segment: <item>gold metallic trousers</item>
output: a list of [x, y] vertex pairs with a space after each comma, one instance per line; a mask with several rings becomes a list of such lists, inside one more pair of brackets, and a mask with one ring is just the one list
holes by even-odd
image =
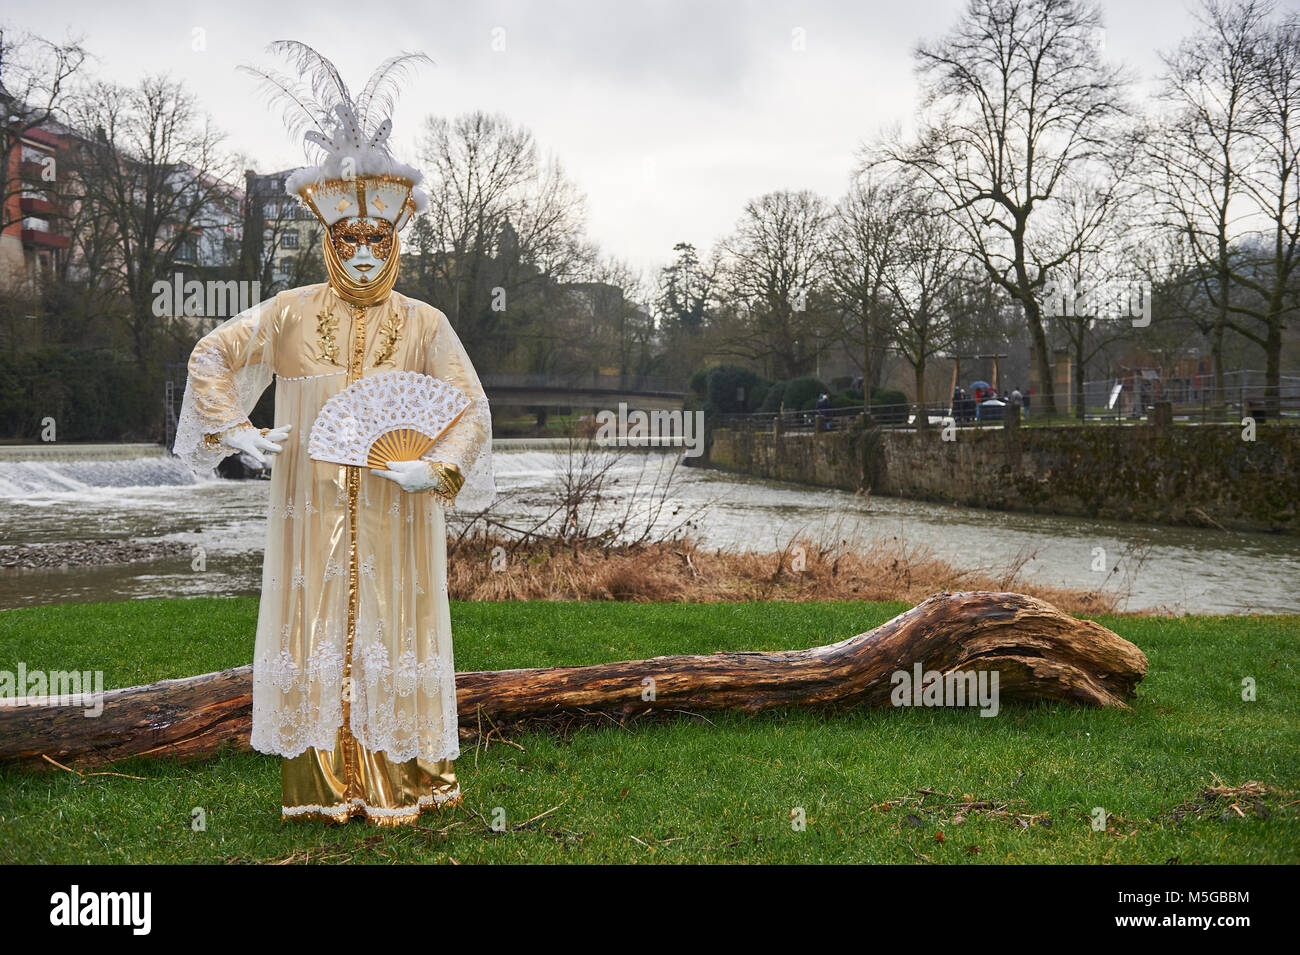
[[313, 749], [282, 761], [282, 819], [305, 819], [346, 822], [355, 815], [380, 826], [395, 826], [415, 822], [424, 810], [460, 804], [460, 791], [451, 760], [427, 762], [418, 758], [399, 763], [390, 761], [382, 751], [371, 751], [359, 744], [351, 734], [341, 728], [333, 751]]

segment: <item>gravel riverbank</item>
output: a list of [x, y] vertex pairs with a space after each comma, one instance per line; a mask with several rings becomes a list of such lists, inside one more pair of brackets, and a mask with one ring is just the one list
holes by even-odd
[[57, 568], [79, 566], [98, 566], [141, 562], [190, 554], [190, 546], [177, 541], [144, 541], [132, 539], [107, 539], [63, 542], [43, 544], [0, 546], [0, 568], [19, 569]]

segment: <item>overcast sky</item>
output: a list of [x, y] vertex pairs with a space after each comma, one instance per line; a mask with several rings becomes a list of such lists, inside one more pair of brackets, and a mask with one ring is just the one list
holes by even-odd
[[[70, 31], [83, 36], [99, 76], [132, 83], [146, 71], [182, 76], [228, 136], [229, 147], [254, 157], [259, 172], [300, 165], [304, 155], [254, 93], [255, 81], [234, 69], [239, 63], [273, 63], [264, 48], [272, 39], [302, 39], [335, 61], [352, 87], [359, 87], [380, 60], [400, 50], [422, 50], [435, 60], [404, 90], [393, 122], [397, 158], [414, 161], [412, 146], [425, 116], [496, 110], [529, 128], [588, 197], [588, 231], [603, 250], [648, 273], [668, 261], [678, 240], [706, 249], [733, 227], [747, 200], [774, 189], [811, 189], [833, 201], [847, 185], [859, 145], [886, 128], [909, 121], [915, 107], [912, 51], [919, 40], [938, 37], [956, 22], [965, 0], [839, 0], [835, 2], [634, 2], [630, 0], [510, 0], [506, 2], [377, 2], [304, 4], [297, 0], [141, 3], [94, 0], [15, 0], [0, 17], [9, 26], [60, 39]], [[1193, 0], [1106, 0], [1104, 52], [1149, 80], [1159, 69], [1158, 50], [1169, 48], [1194, 28]], [[205, 50], [192, 50], [196, 28], [204, 31]], [[794, 49], [797, 29], [805, 49]]]

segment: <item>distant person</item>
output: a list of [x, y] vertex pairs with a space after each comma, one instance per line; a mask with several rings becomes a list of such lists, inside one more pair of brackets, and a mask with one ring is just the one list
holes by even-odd
[[821, 420], [822, 430], [829, 430], [830, 424], [830, 414], [831, 402], [829, 397], [826, 393], [822, 393], [817, 400], [816, 405], [817, 412]]
[[975, 403], [963, 387], [958, 386], [954, 391], [953, 406], [953, 416], [963, 422], [972, 420], [975, 415]]

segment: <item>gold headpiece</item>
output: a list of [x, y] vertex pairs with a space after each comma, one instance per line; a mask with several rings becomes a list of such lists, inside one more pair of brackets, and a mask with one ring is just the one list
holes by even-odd
[[354, 98], [333, 63], [308, 45], [288, 40], [272, 43], [270, 51], [290, 57], [296, 73], [306, 81], [282, 74], [250, 67], [242, 68], [260, 78], [270, 99], [284, 106], [286, 123], [292, 135], [302, 135], [309, 152], [314, 148], [325, 154], [318, 164], [298, 169], [286, 181], [286, 193], [298, 196], [327, 227], [346, 217], [384, 218], [398, 231], [429, 204], [420, 186], [423, 176], [417, 169], [394, 159], [387, 145], [395, 96], [400, 80], [414, 64], [432, 62], [423, 54], [401, 53], [386, 60], [372, 75], [359, 95]]

